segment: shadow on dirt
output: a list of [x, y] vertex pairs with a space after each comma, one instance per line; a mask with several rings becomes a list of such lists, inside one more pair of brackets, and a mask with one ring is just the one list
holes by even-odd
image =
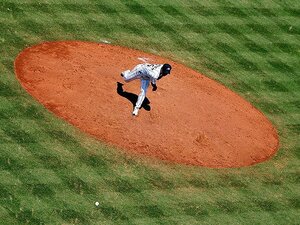
[[[117, 82], [117, 93], [121, 96], [127, 99], [132, 103], [133, 107], [134, 107], [138, 98], [138, 95], [124, 91], [123, 88], [123, 84], [119, 82]], [[141, 108], [145, 109], [146, 111], [150, 111], [151, 109], [150, 104], [149, 106], [150, 102], [149, 100], [146, 96], [142, 104]]]

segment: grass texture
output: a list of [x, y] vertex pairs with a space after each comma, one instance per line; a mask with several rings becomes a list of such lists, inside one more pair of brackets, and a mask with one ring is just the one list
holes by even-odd
[[[201, 1], [165, 0], [126, 0], [122, 1], [70, 0], [0, 0], [0, 216], [0, 224], [230, 224], [298, 224], [300, 215], [300, 173], [299, 169], [300, 151], [300, 76], [299, 72], [300, 58], [300, 2], [295, 0], [276, 1], [218, 0]], [[101, 42], [105, 40], [121, 45], [161, 55], [185, 64], [234, 90], [266, 114], [279, 131], [281, 147], [278, 153], [269, 161], [250, 167], [234, 169], [212, 169], [169, 164], [158, 161], [126, 155], [89, 137], [47, 111], [22, 89], [14, 76], [13, 60], [22, 49], [42, 42], [55, 40], [79, 40]], [[93, 205], [95, 201], [101, 202], [98, 208]]]

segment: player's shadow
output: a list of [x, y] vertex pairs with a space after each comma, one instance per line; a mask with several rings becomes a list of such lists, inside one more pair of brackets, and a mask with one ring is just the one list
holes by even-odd
[[[124, 91], [123, 88], [123, 84], [119, 82], [117, 82], [117, 93], [121, 96], [127, 99], [132, 103], [133, 107], [134, 107], [137, 101], [138, 97], [138, 95], [128, 92]], [[144, 110], [149, 111], [151, 110], [150, 103], [149, 99], [146, 96], [142, 104], [141, 108], [146, 109]]]

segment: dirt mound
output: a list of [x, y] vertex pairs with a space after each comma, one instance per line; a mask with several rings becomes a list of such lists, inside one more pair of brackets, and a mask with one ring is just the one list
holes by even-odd
[[[265, 160], [271, 157], [278, 148], [278, 139], [277, 132], [265, 116], [246, 101], [225, 87], [194, 71], [182, 65], [157, 56], [122, 47], [96, 43], [73, 41], [65, 42], [49, 42], [28, 48], [20, 53], [15, 62], [15, 68], [16, 74], [23, 87], [42, 104], [58, 116], [103, 141], [132, 153], [140, 154], [172, 162], [211, 167], [238, 167], [251, 165]], [[137, 64], [145, 61], [152, 63], [170, 63], [173, 67], [172, 74], [159, 81], [157, 92], [147, 91], [148, 102], [145, 101], [138, 117], [133, 119], [131, 112], [140, 89], [138, 80], [122, 85], [116, 82], [124, 83], [120, 75], [121, 71], [132, 68]]]

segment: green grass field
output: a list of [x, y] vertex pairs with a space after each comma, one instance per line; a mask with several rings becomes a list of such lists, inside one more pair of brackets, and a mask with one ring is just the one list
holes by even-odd
[[[122, 1], [112, 0], [60, 0], [0, 0], [0, 224], [209, 224], [299, 224], [300, 212], [300, 75], [300, 2], [296, 0], [237, 0], [185, 0], [126, 0]], [[98, 42], [106, 40], [118, 45], [126, 46], [161, 55], [185, 64], [234, 90], [262, 111], [272, 121], [279, 131], [281, 147], [278, 153], [269, 161], [250, 167], [235, 169], [213, 169], [170, 164], [126, 155], [97, 141], [48, 112], [21, 88], [14, 74], [13, 62], [18, 53], [31, 45], [53, 40], [81, 40]], [[95, 208], [94, 201], [100, 201], [100, 207]]]

